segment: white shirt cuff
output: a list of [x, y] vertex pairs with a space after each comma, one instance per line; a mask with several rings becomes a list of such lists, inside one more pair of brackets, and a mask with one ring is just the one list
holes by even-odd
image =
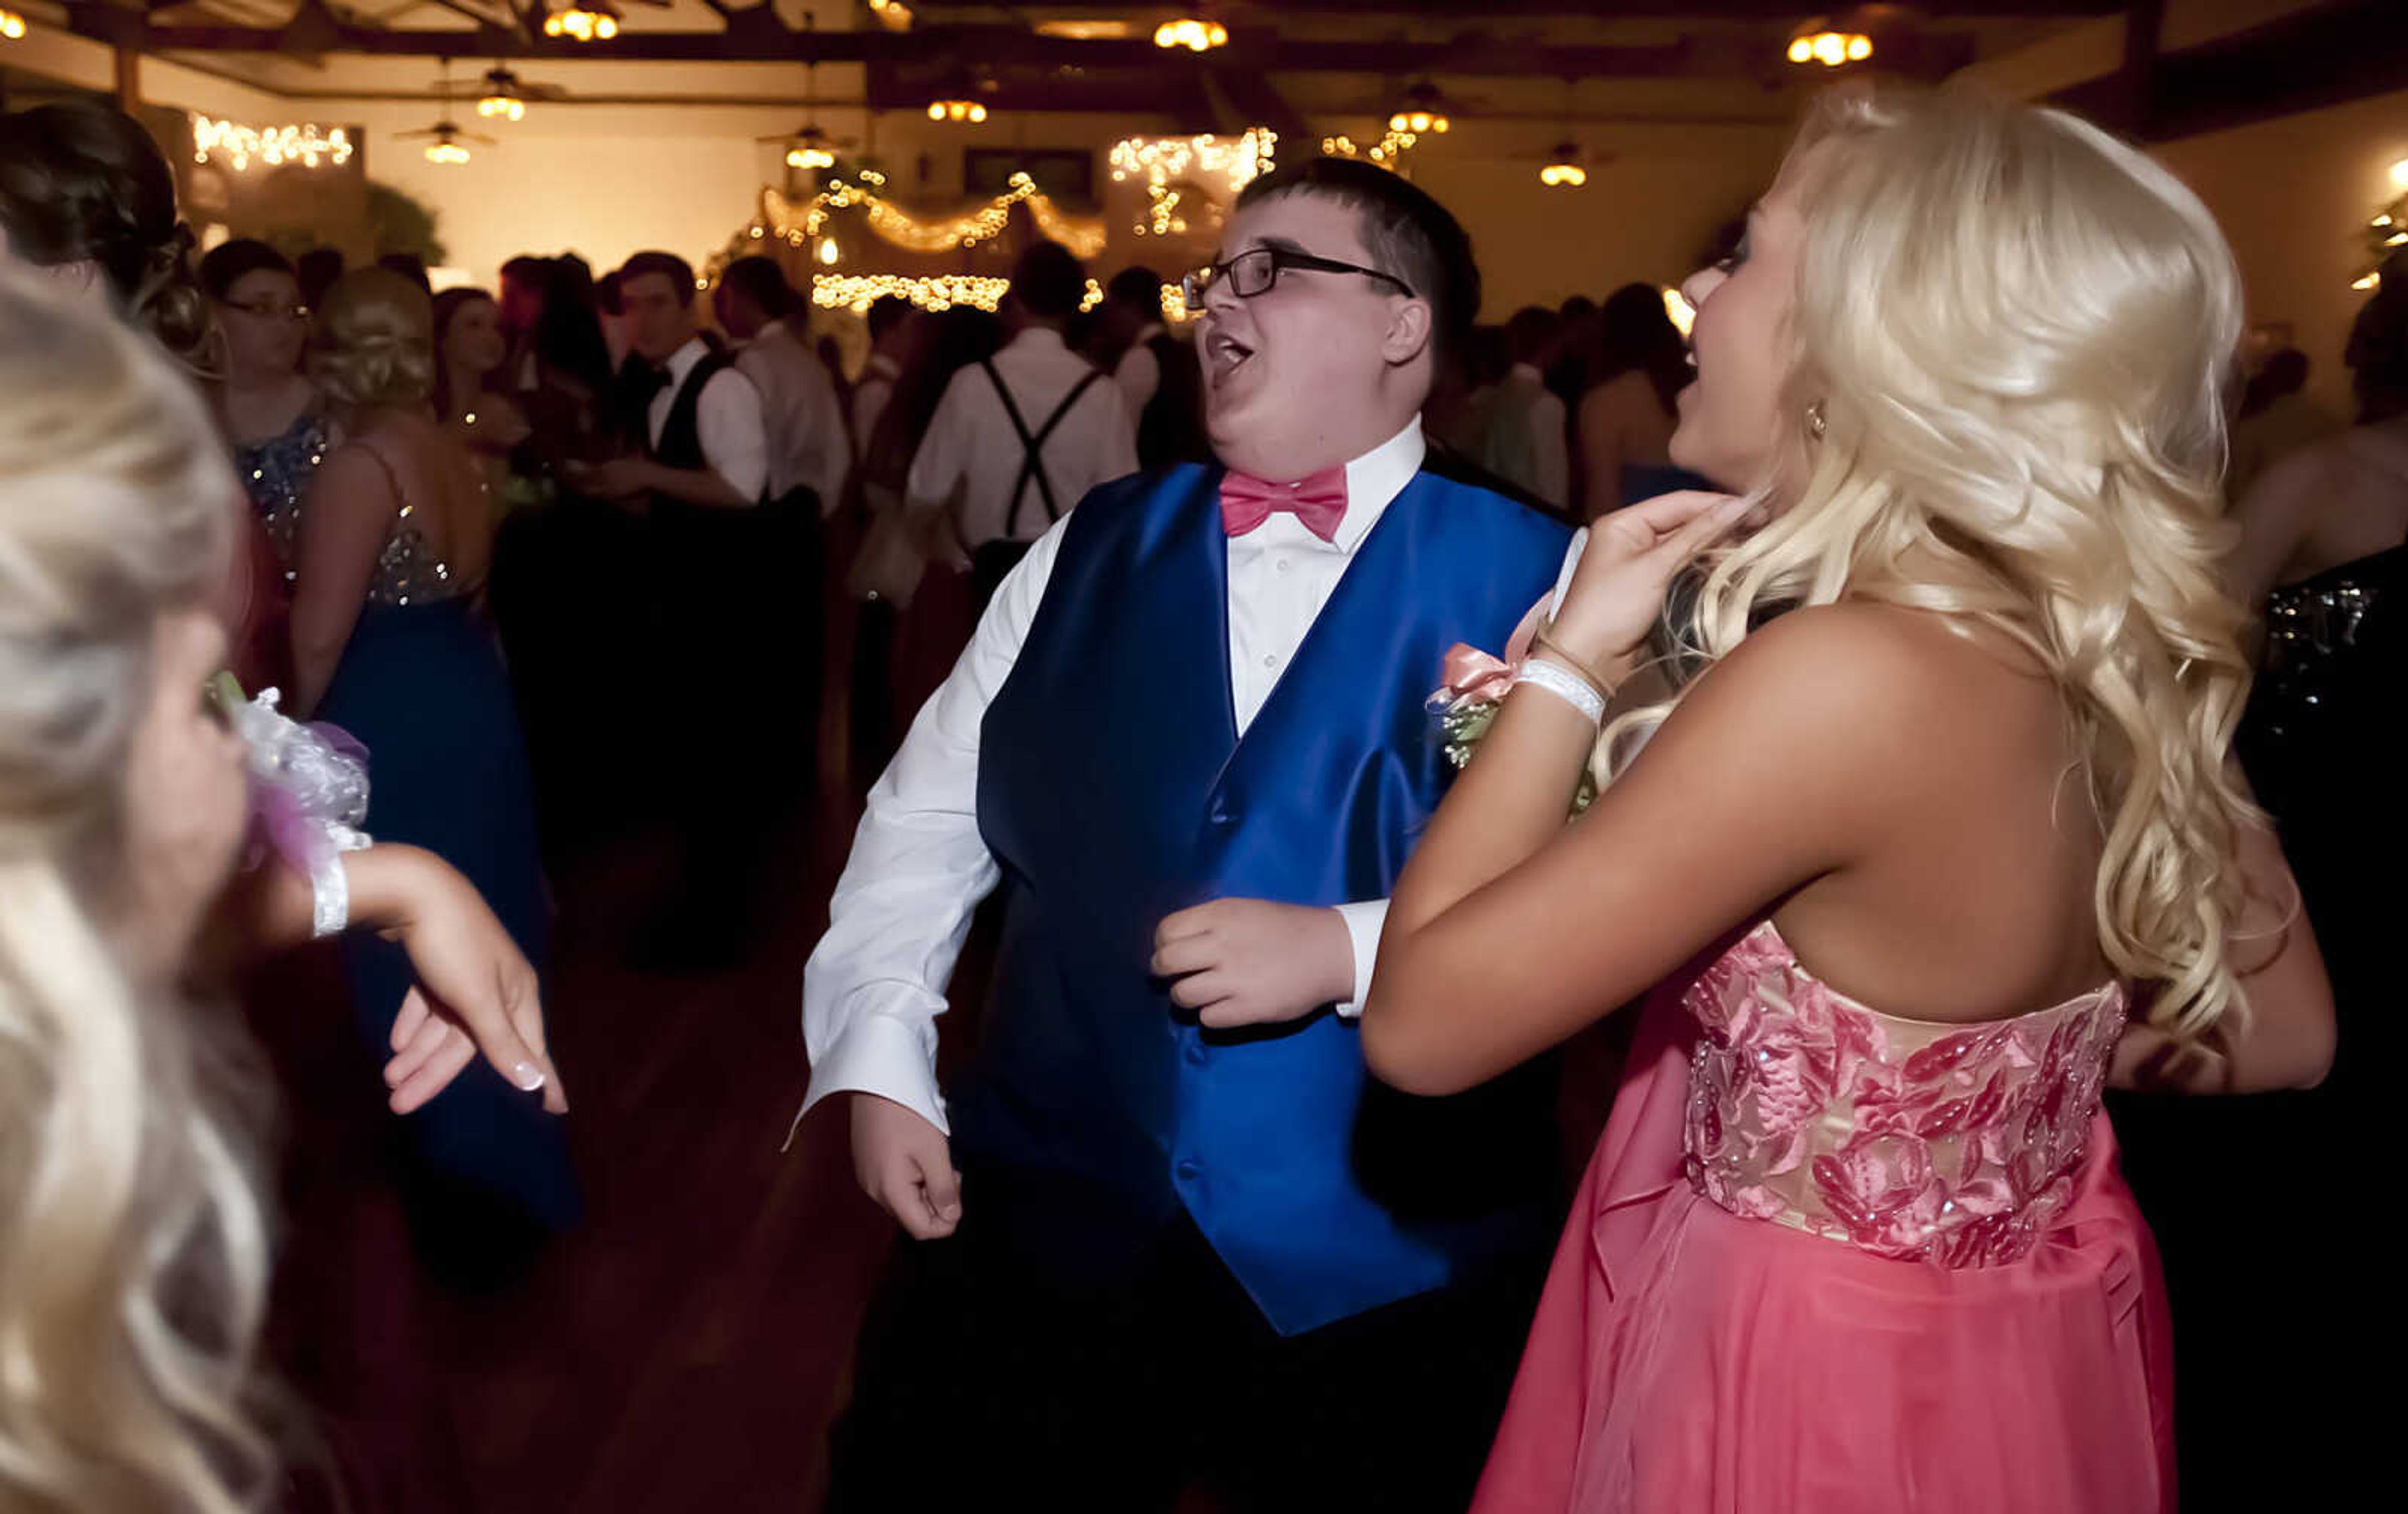
[[1383, 899], [1334, 906], [1345, 923], [1351, 938], [1354, 961], [1354, 997], [1335, 1006], [1340, 1017], [1351, 1020], [1359, 1017], [1363, 1002], [1369, 998], [1380, 940], [1390, 901]]
[[936, 1085], [932, 1050], [920, 1029], [896, 1017], [872, 1012], [858, 1017], [812, 1066], [806, 1099], [789, 1132], [789, 1145], [804, 1116], [829, 1095], [841, 1092], [865, 1092], [887, 1099], [915, 1112], [947, 1135], [951, 1134], [943, 1101]]

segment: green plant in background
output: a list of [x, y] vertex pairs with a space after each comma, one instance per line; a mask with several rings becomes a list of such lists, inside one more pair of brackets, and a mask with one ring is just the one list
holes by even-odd
[[371, 180], [366, 184], [367, 221], [377, 257], [409, 253], [430, 267], [445, 263], [446, 249], [437, 234], [437, 213], [401, 190]]

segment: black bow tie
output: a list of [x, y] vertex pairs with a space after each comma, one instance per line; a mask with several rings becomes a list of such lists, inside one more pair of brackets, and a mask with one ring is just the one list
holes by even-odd
[[648, 401], [672, 383], [672, 374], [666, 364], [650, 364], [638, 360], [628, 363], [622, 381], [639, 400]]

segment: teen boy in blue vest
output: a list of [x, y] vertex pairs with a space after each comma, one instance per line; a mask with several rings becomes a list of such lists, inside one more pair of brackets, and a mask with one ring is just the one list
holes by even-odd
[[[1259, 179], [1243, 194], [1201, 299], [1208, 428], [1220, 466], [1181, 465], [1096, 489], [1007, 579], [968, 652], [876, 788], [805, 985], [811, 1105], [844, 1093], [861, 1181], [910, 1233], [861, 1336], [853, 1403], [833, 1436], [831, 1508], [1166, 1509], [1193, 1482], [1239, 1509], [1460, 1509], [1469, 1496], [1526, 1326], [1534, 1267], [1550, 1242], [1552, 1105], [1545, 1088], [1510, 1078], [1465, 1100], [1416, 1101], [1368, 1083], [1354, 1030], [1391, 884], [1444, 787], [1447, 767], [1421, 703], [1453, 642], [1497, 648], [1554, 580], [1568, 533], [1520, 505], [1424, 471], [1420, 414], [1438, 358], [1477, 310], [1478, 276], [1464, 232], [1422, 191], [1374, 166], [1326, 159]], [[1001, 882], [1005, 937], [976, 1065], [944, 1102], [934, 1078], [935, 1017], [974, 904]]]

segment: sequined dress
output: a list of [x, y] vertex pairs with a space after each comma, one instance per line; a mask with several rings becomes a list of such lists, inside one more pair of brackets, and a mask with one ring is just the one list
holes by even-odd
[[[2188, 1514], [2284, 1507], [2344, 1507], [2390, 1473], [2388, 1398], [2359, 1385], [2408, 1351], [2408, 1328], [2384, 1253], [2315, 1239], [2319, 1218], [2350, 1214], [2366, 1201], [2365, 1175], [2348, 1154], [2386, 1149], [2396, 1138], [2391, 1074], [2407, 1054], [2397, 955], [2408, 829], [2408, 761], [2400, 738], [2408, 686], [2408, 542], [2274, 589], [2264, 607], [2265, 652], [2236, 744], [2255, 792], [2274, 819], [2332, 987], [2339, 1042], [2332, 1070], [2318, 1088], [2232, 1100], [2118, 1094], [2114, 1110], [2133, 1190], [2163, 1246], [2176, 1330], [2180, 1443]], [[2293, 1221], [2268, 1225], [2235, 1223], [2236, 1195], [2263, 1195]]]
[[1650, 1000], [1610, 1121], [1573, 1208], [1474, 1507], [1478, 1514], [1856, 1514], [1898, 1510], [2137, 1514], [2172, 1507], [2170, 1370], [2162, 1292], [2151, 1240], [2119, 1177], [2100, 1089], [2128, 1008], [2116, 985], [2036, 1013], [1976, 1024], [1931, 1024], [1887, 1016], [1836, 992], [1808, 973], [1768, 920], [1692, 981]]
[[318, 467], [333, 444], [330, 422], [323, 414], [313, 410], [303, 412], [279, 436], [234, 449], [237, 470], [255, 514], [265, 529], [288, 584], [292, 580], [298, 524], [302, 509]]
[[[377, 447], [353, 441], [384, 469], [396, 506], [364, 605], [318, 714], [356, 736], [369, 750], [371, 798], [366, 829], [380, 842], [408, 843], [435, 852], [470, 879], [539, 973], [547, 966], [549, 913], [523, 737], [499, 653], [466, 585], [433, 548], [394, 470]], [[475, 1205], [497, 1204], [541, 1226], [566, 1226], [579, 1212], [578, 1192], [560, 1124], [480, 1060], [408, 1121], [422, 1178], [415, 1191], [447, 1195], [439, 1208], [468, 1239], [492, 1221], [462, 1213], [458, 1196], [472, 1193]], [[400, 949], [377, 938], [348, 940], [353, 1002], [363, 1041], [372, 1052], [384, 1045], [412, 976]]]

